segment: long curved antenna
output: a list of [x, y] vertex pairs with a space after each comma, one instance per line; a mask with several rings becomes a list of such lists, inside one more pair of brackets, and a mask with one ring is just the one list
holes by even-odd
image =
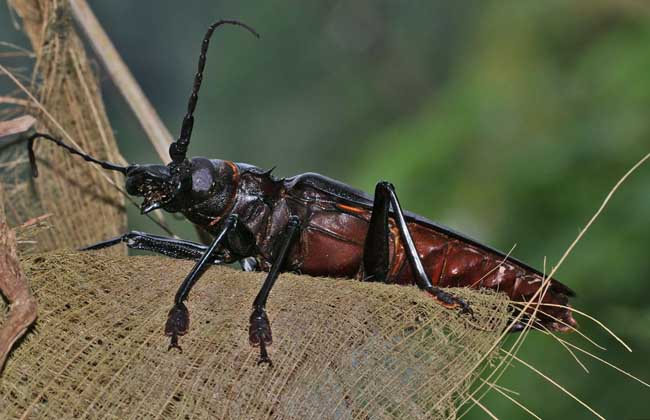
[[194, 119], [193, 114], [195, 110], [198, 99], [198, 93], [201, 86], [205, 64], [207, 51], [209, 46], [210, 39], [215, 29], [220, 26], [226, 24], [243, 27], [256, 37], [259, 38], [259, 34], [251, 27], [241, 22], [234, 20], [220, 20], [210, 25], [204, 37], [201, 48], [198, 65], [198, 70], [195, 76], [192, 91], [188, 102], [187, 113], [183, 120], [180, 136], [177, 141], [171, 144], [169, 149], [170, 157], [174, 163], [180, 163], [185, 159], [192, 131]]
[[29, 160], [33, 177], [38, 177], [38, 171], [33, 146], [34, 140], [38, 138], [43, 138], [51, 141], [67, 150], [71, 153], [81, 156], [85, 160], [99, 165], [105, 169], [117, 171], [126, 174], [127, 172], [127, 167], [120, 166], [109, 162], [96, 159], [85, 153], [81, 152], [81, 151], [70, 146], [62, 141], [44, 133], [36, 132], [28, 138], [28, 152]]

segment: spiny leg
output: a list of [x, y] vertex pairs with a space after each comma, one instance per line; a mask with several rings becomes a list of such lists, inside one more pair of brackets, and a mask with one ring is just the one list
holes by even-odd
[[[207, 245], [185, 240], [151, 234], [138, 231], [131, 231], [122, 235], [81, 248], [80, 251], [97, 250], [117, 245], [124, 242], [128, 248], [154, 252], [170, 257], [180, 259], [197, 260], [201, 258], [207, 249]], [[246, 272], [257, 271], [257, 260], [253, 257], [248, 257], [239, 260], [242, 270]], [[223, 255], [218, 254], [211, 259], [210, 264], [217, 265], [224, 263], [222, 259]]]
[[460, 308], [462, 313], [472, 313], [471, 308], [464, 300], [433, 286], [420, 259], [403, 214], [402, 209], [392, 184], [384, 181], [376, 185], [374, 201], [370, 224], [364, 247], [364, 254], [362, 276], [363, 280], [379, 281], [383, 282], [387, 281], [389, 266], [389, 250], [388, 246], [389, 232], [388, 217], [391, 204], [393, 209], [393, 216], [396, 222], [404, 247], [405, 251], [419, 288], [432, 295], [438, 303], [448, 308]]
[[[80, 251], [97, 250], [124, 243], [131, 249], [135, 249], [155, 252], [172, 258], [197, 260], [200, 259], [208, 248], [209, 246], [190, 241], [162, 236], [136, 231], [130, 231], [120, 236], [103, 241], [81, 248]], [[223, 261], [217, 258], [214, 258], [209, 262], [212, 264], [219, 264]]]
[[226, 220], [222, 229], [184, 280], [180, 286], [175, 297], [174, 305], [169, 312], [165, 328], [165, 334], [171, 337], [170, 342], [169, 349], [176, 348], [182, 351], [178, 343], [178, 336], [184, 335], [188, 331], [189, 325], [189, 312], [183, 302], [186, 300], [192, 288], [210, 262], [212, 255], [225, 238], [228, 233], [236, 227], [238, 219], [237, 215], [230, 215]]
[[250, 317], [249, 334], [249, 339], [251, 346], [260, 346], [260, 358], [257, 364], [266, 363], [273, 365], [265, 347], [272, 344], [272, 336], [271, 327], [265, 309], [269, 294], [278, 276], [291, 245], [292, 245], [301, 225], [297, 216], [291, 216], [285, 229], [283, 241], [269, 272], [258, 294], [253, 303], [253, 309]]

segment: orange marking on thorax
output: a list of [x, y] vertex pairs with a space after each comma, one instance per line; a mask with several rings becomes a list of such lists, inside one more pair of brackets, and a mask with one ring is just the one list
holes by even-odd
[[223, 213], [224, 215], [229, 214], [234, 206], [237, 193], [237, 189], [239, 182], [240, 178], [240, 174], [239, 170], [237, 166], [234, 162], [230, 161], [223, 161], [233, 170], [233, 175], [232, 182], [234, 186], [232, 195], [230, 199], [227, 207]]
[[363, 208], [355, 207], [343, 204], [338, 203], [334, 206], [341, 210], [350, 212], [356, 214], [364, 214], [369, 211], [368, 210]]
[[232, 170], [234, 175], [233, 175], [236, 180], [240, 179], [239, 178], [239, 171], [236, 165], [231, 161], [224, 161]]

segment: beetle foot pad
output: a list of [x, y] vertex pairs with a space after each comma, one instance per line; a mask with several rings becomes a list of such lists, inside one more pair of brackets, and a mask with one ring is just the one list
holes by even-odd
[[264, 308], [254, 308], [250, 317], [249, 334], [249, 341], [251, 345], [255, 347], [260, 346], [260, 359], [258, 360], [258, 364], [267, 363], [272, 367], [272, 362], [267, 353], [266, 346], [271, 345], [272, 343], [272, 335], [270, 323]]
[[474, 319], [474, 314], [469, 304], [464, 300], [458, 297], [451, 293], [446, 292], [436, 287], [432, 287], [431, 289], [427, 289], [426, 292], [433, 296], [437, 302], [444, 307], [450, 309], [460, 309], [460, 314], [468, 314]]
[[182, 352], [182, 348], [178, 344], [178, 337], [186, 334], [189, 328], [189, 312], [187, 308], [182, 302], [174, 305], [169, 312], [167, 321], [165, 327], [165, 335], [171, 337], [170, 343], [168, 350], [175, 348]]

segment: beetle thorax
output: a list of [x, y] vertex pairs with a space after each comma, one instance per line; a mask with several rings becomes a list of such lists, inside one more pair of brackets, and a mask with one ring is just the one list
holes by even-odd
[[236, 199], [237, 189], [239, 178], [239, 170], [235, 164], [229, 161], [196, 157], [191, 159], [191, 171], [192, 177], [191, 186], [184, 196], [181, 202], [177, 204], [179, 208], [175, 211], [179, 211], [194, 223], [206, 227], [215, 225], [230, 212]]

